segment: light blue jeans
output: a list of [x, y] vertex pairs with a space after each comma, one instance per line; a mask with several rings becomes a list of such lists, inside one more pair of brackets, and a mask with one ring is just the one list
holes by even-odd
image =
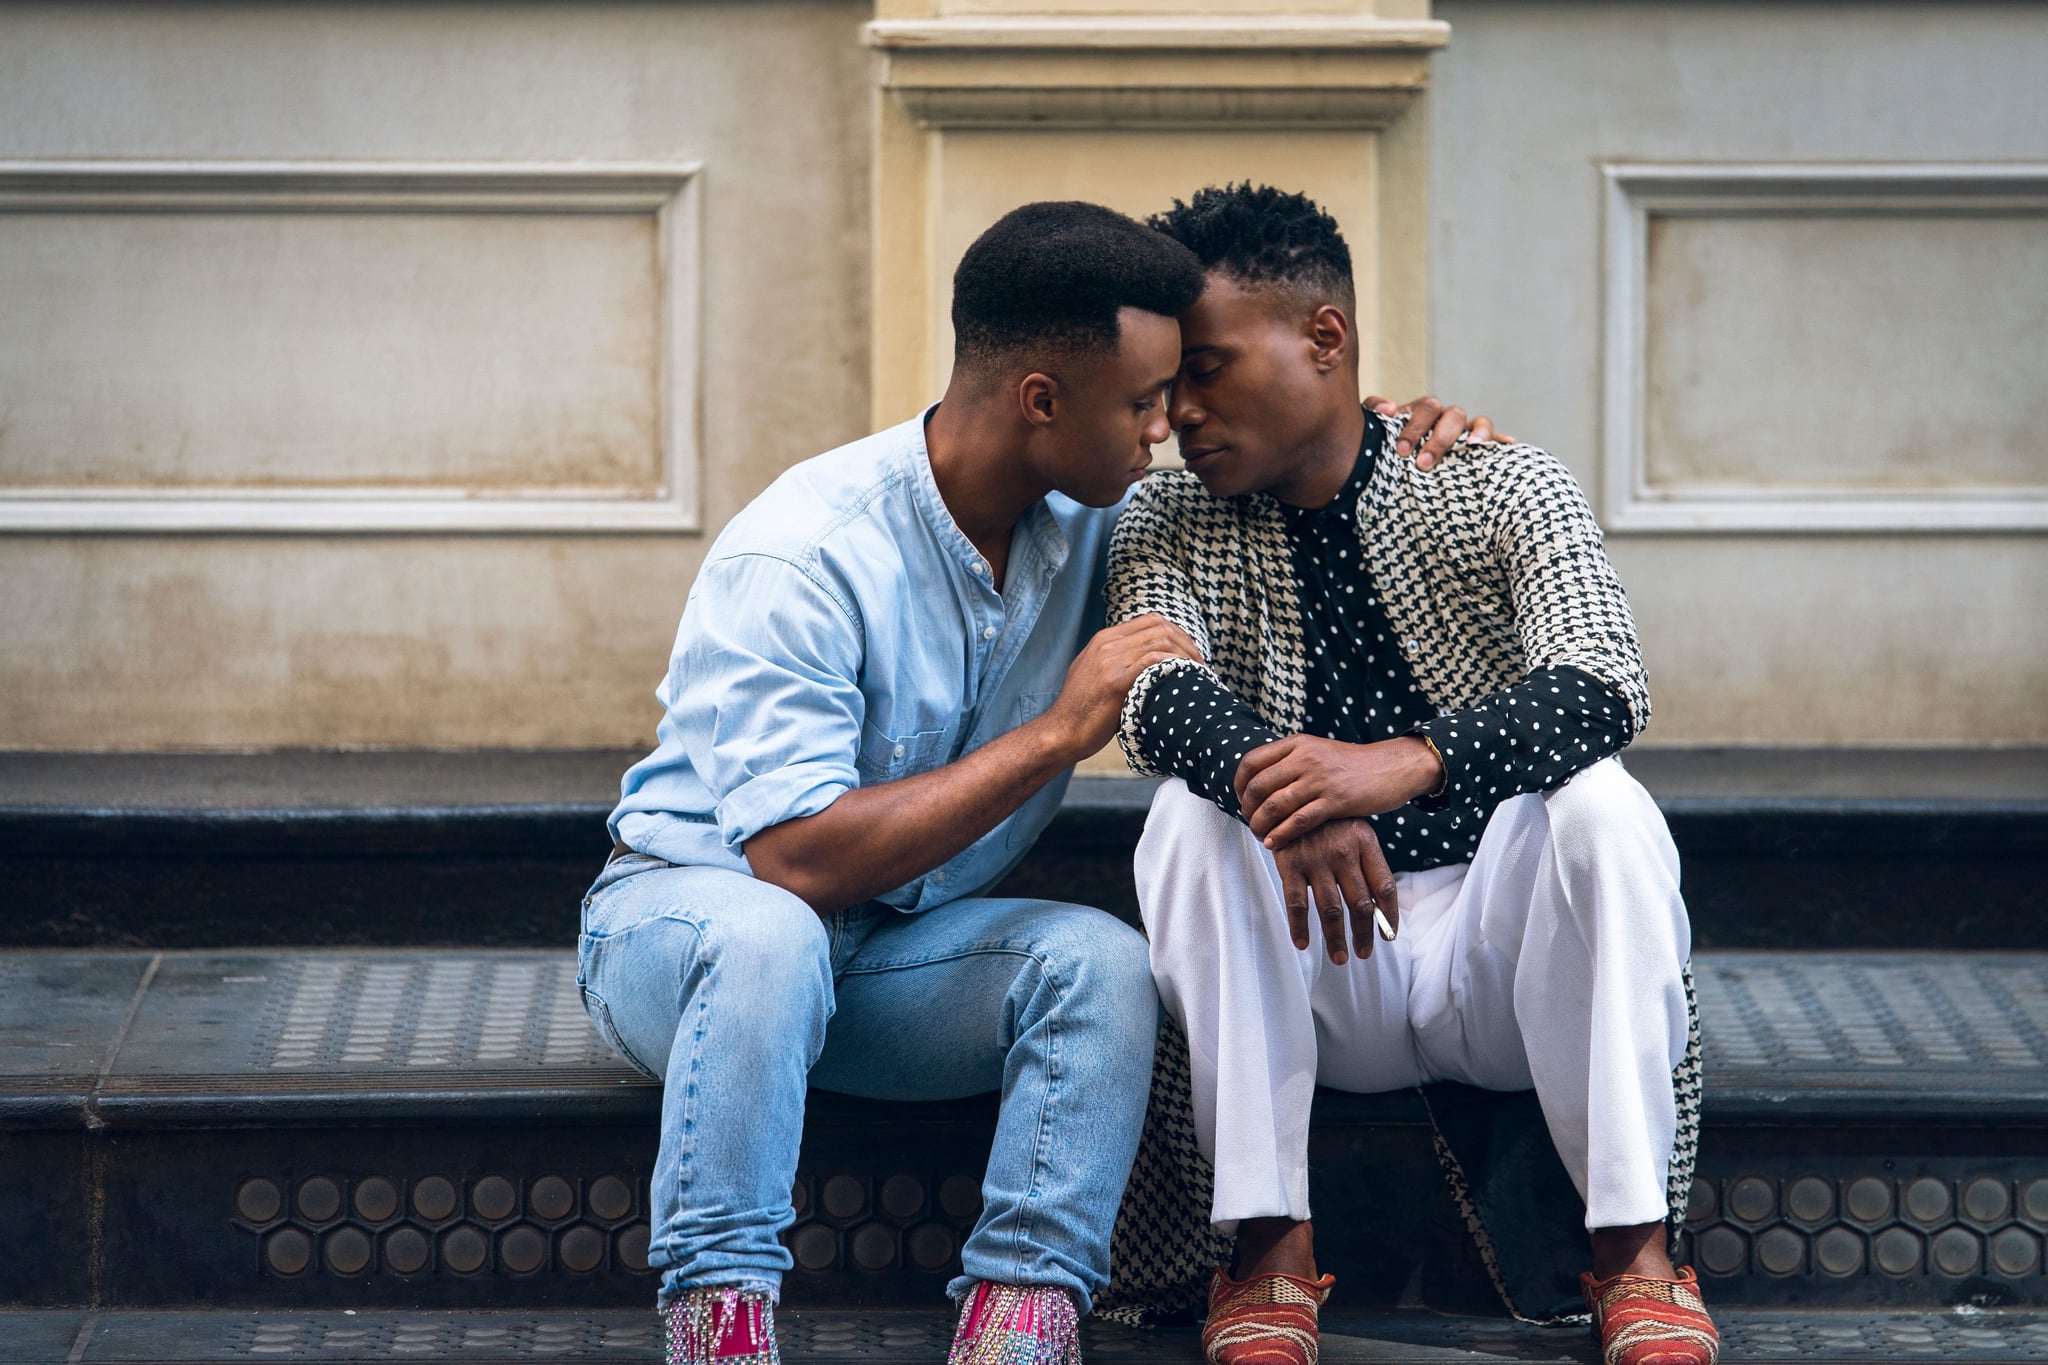
[[975, 1280], [1066, 1287], [1086, 1306], [1108, 1280], [1111, 1234], [1146, 1108], [1159, 1011], [1144, 939], [1103, 911], [1039, 899], [962, 899], [911, 916], [871, 903], [822, 919], [794, 895], [739, 873], [626, 854], [609, 864], [584, 900], [578, 982], [597, 1028], [626, 1061], [665, 1084], [660, 1141], [652, 1183], [651, 1264], [662, 1270], [662, 1302], [695, 1285], [732, 1284], [776, 1292], [793, 1259], [777, 1239], [794, 1221], [792, 1200], [807, 1086], [875, 1098], [931, 1100], [1003, 1092], [978, 1222], [964, 1245], [956, 1295]]

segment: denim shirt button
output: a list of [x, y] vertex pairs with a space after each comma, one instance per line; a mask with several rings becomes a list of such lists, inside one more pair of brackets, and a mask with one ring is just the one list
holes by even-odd
[[931, 878], [934, 883], [940, 885], [944, 885], [946, 881], [946, 873], [942, 870], [932, 873]]
[[894, 746], [893, 751], [893, 757], [897, 759], [904, 757], [906, 750], [904, 745], [900, 743]]
[[993, 626], [988, 626], [983, 629], [981, 633], [981, 639], [986, 642], [994, 639], [997, 633]]

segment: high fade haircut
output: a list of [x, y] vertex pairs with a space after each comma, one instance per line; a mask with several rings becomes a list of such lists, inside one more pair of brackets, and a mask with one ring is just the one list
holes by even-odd
[[1220, 269], [1243, 284], [1280, 286], [1306, 303], [1334, 302], [1354, 313], [1356, 304], [1350, 251], [1334, 219], [1305, 195], [1245, 183], [1199, 189], [1187, 203], [1176, 198], [1170, 211], [1149, 217], [1148, 224], [1191, 249], [1206, 271]]
[[998, 220], [970, 245], [955, 272], [951, 313], [956, 339], [956, 368], [981, 373], [1020, 359], [1055, 361], [1074, 355], [1115, 352], [1120, 340], [1118, 313], [1124, 306], [1173, 318], [1193, 305], [1205, 284], [1202, 267], [1186, 246], [1136, 220], [1099, 205], [1075, 200], [1027, 203]]

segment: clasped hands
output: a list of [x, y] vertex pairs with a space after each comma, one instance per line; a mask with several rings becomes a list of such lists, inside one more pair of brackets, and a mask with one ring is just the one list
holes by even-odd
[[1399, 911], [1395, 880], [1367, 817], [1393, 810], [1440, 787], [1444, 770], [1433, 748], [1412, 735], [1360, 746], [1298, 733], [1253, 749], [1241, 760], [1232, 784], [1252, 831], [1274, 855], [1282, 881], [1292, 941], [1298, 950], [1308, 950], [1311, 897], [1331, 963], [1342, 966], [1352, 956], [1372, 956], [1375, 907], [1398, 930]]

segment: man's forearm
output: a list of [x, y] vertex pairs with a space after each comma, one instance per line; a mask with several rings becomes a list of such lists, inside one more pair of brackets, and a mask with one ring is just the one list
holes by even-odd
[[1258, 712], [1228, 689], [1207, 667], [1179, 667], [1157, 673], [1139, 714], [1144, 759], [1154, 770], [1183, 780], [1194, 793], [1210, 800], [1233, 817], [1244, 818], [1233, 781], [1244, 754], [1279, 737]]
[[939, 867], [986, 834], [1081, 757], [1073, 737], [1049, 716], [1042, 716], [942, 768], [893, 782], [847, 791], [822, 812], [773, 826], [749, 839], [743, 848], [756, 877], [800, 896], [822, 916], [879, 896]]
[[1445, 767], [1446, 787], [1440, 795], [1420, 801], [1425, 810], [1456, 799], [1490, 808], [1516, 794], [1553, 790], [1577, 772], [1624, 747], [1633, 736], [1627, 705], [1614, 688], [1578, 668], [1559, 666], [1540, 670], [1466, 708], [1424, 723], [1415, 734], [1428, 737], [1438, 750]]

